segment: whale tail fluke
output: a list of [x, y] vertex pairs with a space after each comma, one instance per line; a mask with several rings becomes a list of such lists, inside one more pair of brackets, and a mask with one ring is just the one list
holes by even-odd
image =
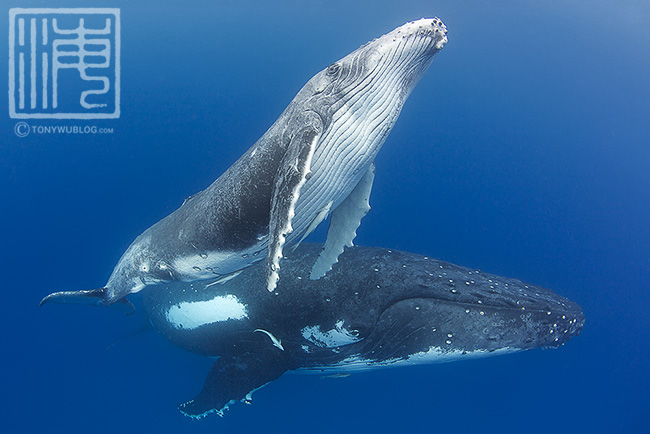
[[[48, 295], [40, 301], [39, 306], [50, 303], [71, 304], [105, 305], [106, 288], [97, 288], [99, 289], [55, 292]], [[132, 303], [125, 298], [122, 298], [116, 303], [112, 305], [122, 308], [126, 314], [131, 314], [136, 310]]]

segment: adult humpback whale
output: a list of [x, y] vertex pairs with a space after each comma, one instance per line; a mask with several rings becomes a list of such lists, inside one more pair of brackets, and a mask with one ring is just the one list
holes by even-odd
[[213, 412], [220, 414], [234, 401], [251, 401], [251, 393], [289, 370], [342, 372], [380, 367], [449, 361], [500, 354], [542, 347], [560, 347], [583, 328], [584, 316], [579, 306], [547, 289], [418, 255], [378, 248], [354, 247], [342, 254], [339, 262], [323, 279], [309, 280], [310, 268], [321, 246], [304, 245], [283, 264], [283, 276], [274, 295], [259, 289], [264, 286], [265, 274], [262, 264], [247, 268], [235, 279], [219, 284], [170, 282], [144, 294], [145, 308], [155, 328], [173, 343], [188, 351], [209, 356], [221, 356], [214, 363], [198, 396], [179, 407], [185, 415], [196, 417]]
[[446, 28], [438, 18], [410, 22], [366, 44], [314, 76], [300, 91], [268, 131], [220, 177], [206, 189], [188, 198], [181, 207], [139, 235], [122, 256], [104, 287], [96, 290], [58, 292], [45, 297], [42, 302], [91, 302], [111, 304], [150, 285], [173, 280], [190, 281], [224, 278], [263, 258], [266, 250], [267, 289], [274, 290], [285, 243], [298, 243], [332, 213], [332, 218], [324, 250], [310, 276], [317, 279], [326, 273], [346, 245], [350, 246], [362, 218], [369, 209], [368, 201], [374, 174], [373, 161], [393, 126], [407, 97], [431, 63], [434, 56], [447, 43]]

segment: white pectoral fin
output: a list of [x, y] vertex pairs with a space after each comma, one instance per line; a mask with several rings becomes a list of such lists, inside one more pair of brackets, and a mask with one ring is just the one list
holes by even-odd
[[369, 200], [375, 173], [374, 161], [357, 185], [350, 194], [332, 213], [326, 241], [324, 247], [311, 271], [310, 278], [314, 280], [321, 278], [327, 273], [338, 260], [339, 255], [343, 252], [345, 247], [352, 247], [354, 238], [356, 237], [356, 231], [360, 224], [362, 219], [370, 209]]
[[269, 225], [269, 245], [266, 262], [267, 290], [274, 291], [279, 277], [279, 264], [282, 257], [282, 251], [287, 235], [293, 231], [291, 223], [294, 216], [295, 205], [299, 197], [301, 189], [310, 174], [311, 161], [315, 147], [321, 133], [320, 121], [312, 118], [304, 127], [293, 136], [276, 175]]

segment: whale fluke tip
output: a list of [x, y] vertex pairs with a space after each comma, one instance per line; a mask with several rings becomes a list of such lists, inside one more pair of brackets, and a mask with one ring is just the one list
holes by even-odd
[[47, 295], [40, 301], [39, 306], [49, 303], [76, 304], [99, 304], [104, 299], [106, 288], [98, 288], [100, 289], [87, 290], [55, 292]]
[[40, 301], [39, 306], [49, 303], [70, 304], [102, 305], [107, 304], [119, 308], [127, 315], [132, 315], [135, 311], [135, 307], [128, 299], [124, 298], [120, 299], [115, 302], [106, 302], [106, 288], [99, 288], [91, 290], [67, 291], [55, 292], [46, 296]]

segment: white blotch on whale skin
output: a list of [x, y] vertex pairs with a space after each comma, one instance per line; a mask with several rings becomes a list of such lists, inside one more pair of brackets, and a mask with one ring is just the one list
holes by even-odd
[[310, 326], [304, 327], [301, 331], [302, 336], [307, 340], [322, 348], [333, 348], [358, 342], [361, 338], [356, 337], [348, 330], [344, 328], [344, 321], [341, 320], [335, 323], [335, 328], [327, 331], [322, 331], [320, 326]]
[[176, 328], [189, 329], [195, 329], [203, 325], [230, 320], [240, 320], [248, 317], [248, 312], [246, 306], [240, 302], [238, 298], [231, 294], [224, 296], [219, 296], [210, 300], [191, 302], [183, 302], [168, 309], [165, 314], [168, 321]]

